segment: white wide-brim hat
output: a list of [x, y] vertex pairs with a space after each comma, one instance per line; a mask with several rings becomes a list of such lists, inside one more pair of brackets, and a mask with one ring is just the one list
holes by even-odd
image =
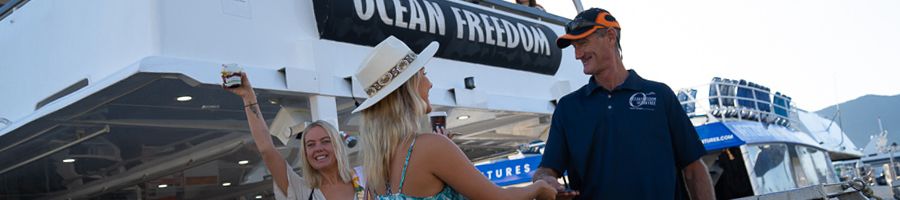
[[365, 91], [368, 97], [365, 101], [351, 112], [354, 113], [367, 109], [401, 86], [421, 69], [435, 54], [439, 47], [439, 42], [431, 42], [423, 51], [418, 54], [414, 52], [402, 41], [393, 36], [389, 37], [374, 47], [374, 49], [363, 62], [359, 70], [353, 77], [353, 82]]

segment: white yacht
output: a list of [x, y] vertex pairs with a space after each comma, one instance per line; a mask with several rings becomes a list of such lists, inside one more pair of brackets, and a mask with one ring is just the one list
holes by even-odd
[[[488, 178], [503, 186], [527, 181], [536, 167], [556, 100], [586, 83], [587, 79], [571, 48], [561, 50], [552, 46], [568, 19], [500, 0], [443, 1], [439, 0], [343, 0], [198, 0], [60, 1], [38, 0], [0, 0], [0, 71], [2, 75], [0, 113], [0, 199], [272, 199], [272, 183], [254, 148], [239, 98], [220, 89], [222, 64], [237, 64], [249, 73], [258, 94], [261, 108], [280, 151], [290, 163], [297, 164], [299, 144], [291, 138], [298, 127], [311, 120], [327, 120], [349, 135], [358, 135], [358, 116], [351, 114], [356, 102], [366, 96], [361, 88], [353, 88], [350, 79], [374, 45], [392, 34], [418, 52], [433, 40], [441, 43], [441, 48], [425, 69], [434, 85], [429, 99], [437, 111], [448, 112], [447, 128], [460, 136], [453, 139]], [[790, 106], [790, 98], [729, 82], [714, 81], [709, 87], [678, 91], [710, 154], [704, 158], [714, 174], [718, 190], [734, 197], [770, 194], [816, 184], [835, 183], [837, 179], [830, 167], [831, 159], [858, 157], [850, 143], [834, 143], [804, 129], [796, 121], [804, 115]], [[354, 165], [358, 165], [357, 148], [350, 149]], [[725, 87], [737, 93], [708, 93]], [[756, 97], [743, 96], [749, 90]]]
[[[676, 93], [686, 112], [691, 118], [708, 153], [703, 159], [710, 169], [718, 198], [723, 199], [743, 198], [748, 199], [802, 199], [822, 196], [803, 196], [809, 189], [824, 185], [840, 185], [842, 181], [838, 179], [831, 161], [855, 159], [862, 155], [848, 138], [837, 126], [825, 128], [832, 121], [794, 107], [790, 97], [779, 92], [772, 92], [770, 88], [745, 80], [726, 79], [715, 77], [709, 84], [680, 90]], [[843, 194], [843, 188], [833, 194]]]

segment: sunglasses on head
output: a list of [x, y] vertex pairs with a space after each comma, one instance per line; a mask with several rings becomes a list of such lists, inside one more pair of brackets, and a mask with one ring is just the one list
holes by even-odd
[[574, 20], [570, 22], [566, 25], [566, 33], [568, 34], [577, 35], [581, 34], [590, 30], [595, 26], [600, 26], [600, 28], [608, 28], [607, 26], [593, 22], [579, 19], [578, 20]]

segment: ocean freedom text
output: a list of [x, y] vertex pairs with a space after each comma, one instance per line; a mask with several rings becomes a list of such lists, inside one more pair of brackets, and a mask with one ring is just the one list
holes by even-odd
[[[451, 34], [455, 34], [455, 38], [513, 49], [520, 48], [528, 52], [551, 56], [550, 44], [546, 33], [537, 27], [526, 25], [518, 22], [514, 23], [491, 14], [477, 13], [471, 11], [450, 6], [450, 13], [444, 13], [439, 4], [426, 0], [354, 0], [354, 7], [358, 18], [365, 21], [374, 20], [379, 20], [384, 24], [417, 31], [446, 36], [447, 23], [446, 14], [452, 14], [455, 21], [456, 32]], [[385, 1], [390, 1], [393, 5], [393, 12], [389, 12]]]

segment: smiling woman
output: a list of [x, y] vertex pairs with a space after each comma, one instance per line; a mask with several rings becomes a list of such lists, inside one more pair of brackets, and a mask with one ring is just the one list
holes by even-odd
[[245, 73], [241, 73], [241, 86], [234, 88], [223, 88], [243, 98], [245, 111], [253, 139], [262, 158], [272, 176], [275, 198], [280, 199], [306, 200], [319, 199], [358, 199], [357, 191], [361, 191], [348, 161], [346, 148], [341, 141], [341, 138], [334, 126], [324, 121], [317, 121], [307, 126], [301, 137], [304, 147], [300, 148], [301, 154], [303, 178], [299, 176], [276, 149], [271, 139], [267, 125], [261, 114], [255, 93]]
[[337, 129], [326, 121], [316, 121], [309, 125], [301, 132], [302, 136], [300, 138], [303, 142], [304, 147], [300, 149], [302, 159], [303, 163], [301, 167], [303, 175], [310, 186], [315, 188], [323, 186], [323, 176], [336, 174], [340, 180], [346, 182], [352, 180], [353, 176], [353, 170], [349, 163], [347, 149], [343, 144]]

